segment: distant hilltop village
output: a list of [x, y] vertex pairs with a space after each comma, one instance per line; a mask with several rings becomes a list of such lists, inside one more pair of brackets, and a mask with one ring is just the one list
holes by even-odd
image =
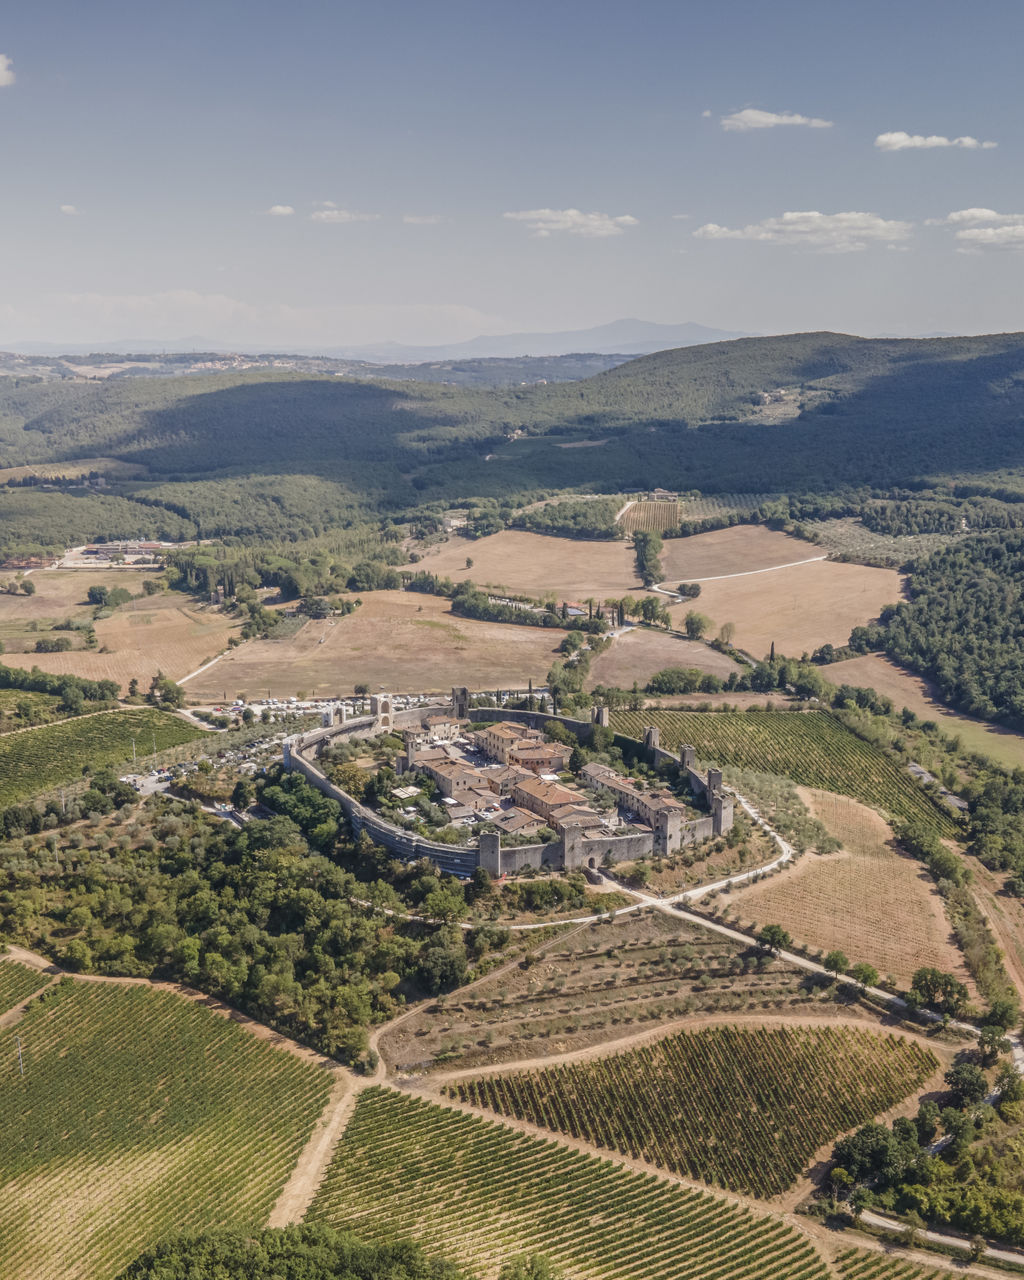
[[[284, 744], [284, 766], [302, 773], [320, 791], [338, 801], [353, 827], [405, 860], [428, 858], [442, 869], [464, 877], [480, 866], [495, 876], [525, 869], [573, 870], [669, 854], [682, 847], [729, 832], [734, 821], [734, 800], [723, 787], [721, 770], [697, 771], [694, 747], [684, 745], [677, 756], [659, 747], [657, 727], [648, 727], [643, 742], [618, 739], [651, 766], [674, 766], [694, 801], [688, 805], [666, 786], [648, 787], [603, 763], [590, 761], [571, 771], [574, 747], [548, 739], [543, 727], [559, 723], [584, 747], [591, 741], [596, 727], [608, 727], [607, 708], [593, 707], [590, 723], [536, 711], [511, 711], [501, 708], [472, 708], [472, 721], [481, 727], [470, 729], [470, 697], [466, 688], [455, 688], [448, 704], [396, 712], [391, 696], [381, 693], [370, 698], [370, 715], [327, 725]], [[338, 742], [372, 738], [388, 732], [402, 734], [405, 749], [395, 764], [399, 776], [426, 775], [437, 789], [452, 824], [483, 826], [474, 845], [460, 846], [433, 841], [388, 821], [330, 780], [316, 761]], [[556, 834], [553, 841], [502, 847], [502, 836], [521, 838], [544, 828]], [[394, 791], [399, 798], [410, 798], [419, 792], [416, 786]], [[599, 796], [609, 803], [603, 813], [593, 801]], [[573, 782], [565, 782], [565, 772], [576, 772]]]

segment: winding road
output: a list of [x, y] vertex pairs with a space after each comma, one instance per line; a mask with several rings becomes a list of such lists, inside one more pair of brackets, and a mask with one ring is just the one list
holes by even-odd
[[[376, 1059], [372, 1073], [360, 1077], [337, 1063], [267, 1028], [212, 997], [182, 985], [138, 979], [75, 974], [76, 980], [145, 985], [178, 993], [240, 1023], [246, 1029], [288, 1051], [326, 1066], [336, 1076], [330, 1097], [273, 1208], [267, 1225], [277, 1227], [302, 1222], [326, 1173], [360, 1093], [368, 1086], [386, 1084], [394, 1088], [379, 1048], [381, 1037], [422, 1011], [418, 1004], [370, 1032], [369, 1045]], [[749, 946], [750, 936], [685, 908], [686, 904], [711, 892], [775, 871], [795, 858], [796, 850], [761, 815], [752, 803], [734, 791], [733, 795], [750, 818], [771, 838], [780, 853], [768, 863], [710, 884], [661, 898], [636, 890], [603, 875], [604, 882], [632, 896], [633, 903], [614, 912], [615, 916], [649, 908]], [[609, 917], [607, 912], [545, 922], [504, 926], [518, 933], [569, 926], [569, 934]], [[10, 946], [6, 957], [37, 970], [51, 982], [63, 975], [62, 970], [46, 958], [20, 947]], [[834, 975], [819, 963], [788, 950], [777, 951], [780, 960], [807, 972], [833, 979]], [[866, 1210], [861, 1216], [866, 1224], [897, 1234], [910, 1230], [898, 1220]], [[922, 1230], [919, 1237], [944, 1248], [962, 1249], [967, 1242], [962, 1236]], [[983, 1256], [997, 1262], [1024, 1265], [1024, 1253], [987, 1246]], [[462, 995], [521, 963], [517, 955], [459, 990]], [[898, 1011], [907, 1009], [906, 1001], [879, 988], [867, 987], [862, 992]], [[1012, 1060], [1017, 1071], [1024, 1075], [1024, 1047], [1018, 1034], [1009, 1034]], [[429, 923], [435, 922], [353, 898], [354, 903], [398, 918]], [[0, 1026], [13, 1026], [24, 1011], [24, 1004], [7, 1012]], [[962, 1033], [976, 1037], [978, 1028], [956, 1020], [948, 1025]], [[503, 1064], [506, 1070], [516, 1070], [520, 1063]], [[937, 1021], [939, 1015], [923, 1014]], [[881, 1248], [874, 1240], [868, 1247]], [[476, 926], [463, 923], [463, 930]]]

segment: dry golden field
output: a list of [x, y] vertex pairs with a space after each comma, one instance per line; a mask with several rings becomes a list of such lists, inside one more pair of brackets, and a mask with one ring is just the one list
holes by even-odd
[[906, 707], [924, 720], [933, 720], [946, 734], [959, 736], [966, 750], [981, 753], [1010, 768], [1024, 767], [1024, 737], [1006, 729], [955, 713], [943, 704], [927, 681], [884, 657], [875, 655], [866, 655], [824, 667], [822, 672], [830, 682], [871, 688], [892, 699], [896, 711]]
[[[124, 692], [133, 677], [145, 687], [158, 670], [177, 680], [225, 648], [230, 636], [238, 631], [240, 623], [212, 607], [201, 605], [178, 593], [168, 593], [132, 601], [96, 623], [97, 649], [78, 648], [62, 653], [38, 654], [32, 651], [35, 640], [47, 633], [49, 625], [66, 617], [87, 620], [93, 613], [84, 596], [89, 585], [121, 586], [133, 592], [139, 592], [144, 574], [112, 570], [104, 572], [44, 572], [31, 575], [38, 588], [33, 597], [0, 595], [0, 634], [7, 650], [2, 659], [8, 666], [37, 667], [48, 672], [75, 674], [90, 679], [113, 679], [119, 681]], [[72, 638], [76, 646], [83, 644], [79, 632], [61, 632]], [[26, 628], [34, 620], [39, 630], [34, 633]]]
[[852, 963], [865, 961], [905, 985], [919, 966], [929, 965], [954, 974], [974, 993], [974, 988], [944, 914], [941, 899], [927, 870], [897, 850], [889, 827], [876, 812], [851, 799], [823, 791], [799, 788], [799, 794], [810, 810], [843, 845], [843, 851], [822, 857], [808, 853], [791, 869], [757, 884], [734, 890], [732, 898], [743, 921], [781, 924], [798, 941], [823, 950], [841, 949]]
[[681, 628], [686, 612], [692, 607], [711, 618], [717, 627], [726, 622], [735, 623], [734, 643], [759, 659], [767, 654], [773, 642], [778, 653], [797, 658], [825, 643], [846, 644], [852, 628], [876, 618], [885, 605], [901, 599], [901, 578], [896, 571], [836, 562], [820, 561], [704, 583], [699, 599], [670, 609], [675, 624]]
[[[26, 633], [30, 623], [35, 622], [39, 630], [63, 618], [88, 619], [93, 611], [86, 598], [89, 586], [122, 587], [133, 593], [140, 592], [143, 578], [157, 574], [158, 570], [102, 569], [94, 570], [36, 570], [28, 577], [36, 588], [32, 596], [0, 594], [0, 637], [7, 643], [11, 637]], [[3, 571], [0, 580], [5, 582], [16, 578], [14, 571]]]
[[821, 557], [825, 554], [821, 548], [800, 539], [759, 526], [741, 525], [683, 538], [665, 539], [661, 558], [664, 582], [672, 587], [683, 581], [689, 582], [739, 573], [746, 573]]
[[589, 687], [599, 684], [629, 689], [636, 680], [642, 686], [657, 672], [667, 667], [693, 668], [725, 678], [733, 671], [743, 670], [728, 657], [700, 643], [645, 629], [633, 629], [614, 640], [611, 648], [600, 655], [591, 663]]
[[190, 700], [205, 701], [244, 692], [250, 696], [292, 696], [301, 691], [320, 694], [350, 693], [355, 683], [396, 691], [444, 691], [459, 683], [474, 688], [525, 687], [529, 679], [542, 684], [564, 633], [558, 630], [481, 622], [457, 617], [448, 612], [448, 602], [440, 597], [397, 591], [382, 591], [363, 594], [363, 603], [353, 614], [327, 622], [309, 622], [290, 639], [248, 642], [187, 684]]
[[[598, 600], [644, 591], [636, 572], [632, 546], [626, 541], [584, 541], [551, 537], [519, 531], [507, 530], [475, 541], [457, 538], [425, 553], [419, 567], [433, 573], [450, 576], [456, 582], [469, 578], [478, 585], [499, 586], [511, 592], [539, 596], [553, 594], [560, 599], [580, 600], [592, 596]], [[473, 560], [473, 568], [466, 569], [467, 556]]]

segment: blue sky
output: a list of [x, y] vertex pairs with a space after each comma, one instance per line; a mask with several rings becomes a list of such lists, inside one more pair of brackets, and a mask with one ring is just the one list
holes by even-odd
[[205, 336], [225, 345], [271, 346], [454, 341], [484, 332], [587, 327], [624, 316], [761, 332], [830, 328], [870, 334], [1024, 330], [1024, 123], [1018, 65], [1024, 19], [1020, 4], [904, 0], [765, 4], [579, 0], [349, 4], [324, 0], [187, 0], [161, 7], [111, 0], [58, 0], [45, 6], [10, 6], [0, 29], [0, 116], [4, 193], [0, 214], [0, 344]]

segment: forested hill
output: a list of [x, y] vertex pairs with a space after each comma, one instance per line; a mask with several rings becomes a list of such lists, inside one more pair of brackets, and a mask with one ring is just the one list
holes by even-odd
[[0, 461], [8, 465], [103, 458], [132, 462], [143, 469], [137, 479], [111, 481], [102, 496], [57, 494], [40, 506], [41, 494], [0, 488], [0, 542], [21, 522], [23, 539], [33, 540], [36, 528], [117, 534], [120, 516], [131, 531], [200, 529], [204, 535], [278, 533], [295, 520], [311, 528], [328, 526], [352, 509], [399, 509], [427, 499], [453, 500], [570, 487], [617, 491], [654, 485], [720, 491], [826, 491], [850, 485], [890, 485], [955, 474], [972, 476], [1024, 466], [1024, 334], [925, 340], [874, 340], [822, 333], [732, 341], [657, 353], [574, 384], [488, 389], [260, 373], [106, 382], [0, 380]]

